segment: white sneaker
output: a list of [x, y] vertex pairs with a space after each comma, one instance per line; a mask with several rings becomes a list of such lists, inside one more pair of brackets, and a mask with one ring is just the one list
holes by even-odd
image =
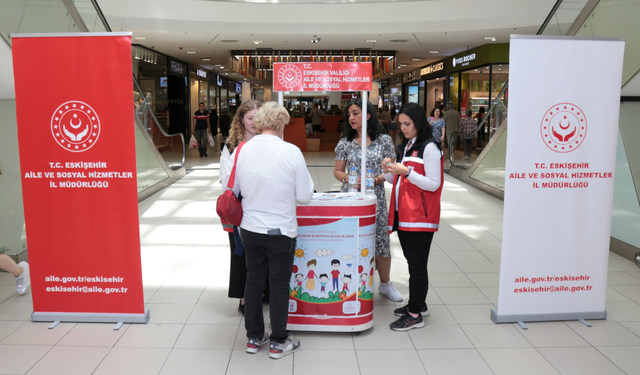
[[18, 295], [22, 295], [28, 291], [30, 287], [30, 281], [29, 264], [23, 261], [17, 264], [23, 269], [23, 273], [19, 276], [15, 278], [16, 284], [16, 288]]
[[379, 287], [379, 293], [386, 295], [389, 299], [395, 302], [399, 302], [403, 301], [403, 297], [401, 293], [397, 291], [397, 290], [394, 286], [392, 281], [390, 281], [385, 285], [387, 286], [380, 284]]

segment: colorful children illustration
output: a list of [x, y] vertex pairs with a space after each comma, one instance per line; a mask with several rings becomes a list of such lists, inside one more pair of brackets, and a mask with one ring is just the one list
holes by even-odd
[[314, 259], [307, 262], [307, 266], [309, 270], [309, 271], [306, 278], [306, 284], [305, 288], [310, 291], [311, 290], [315, 289], [315, 278], [317, 277], [314, 271], [315, 268], [318, 262]]
[[294, 277], [296, 277], [297, 289], [298, 287], [301, 291], [302, 289], [302, 282], [304, 279], [304, 275], [300, 273], [299, 273]]
[[326, 285], [328, 281], [328, 275], [326, 274], [320, 274], [319, 279], [321, 286], [320, 292], [322, 293], [326, 293], [325, 288]]
[[331, 267], [333, 270], [331, 271], [333, 284], [332, 285], [334, 291], [338, 290], [339, 288], [339, 279], [340, 273], [339, 269], [340, 267], [340, 261], [337, 259], [333, 259], [331, 262]]
[[343, 287], [342, 291], [347, 293], [348, 295], [349, 291], [348, 285], [351, 281], [351, 275], [349, 274], [345, 274], [343, 277], [342, 282], [343, 280]]
[[369, 276], [369, 282], [368, 286], [371, 287], [373, 287], [374, 275], [374, 257], [372, 257], [370, 262], [371, 268], [371, 270]]
[[367, 273], [361, 273], [360, 276], [361, 281], [362, 285], [360, 289], [359, 294], [360, 297], [363, 296], [366, 291], [366, 287], [367, 279], [369, 278]]

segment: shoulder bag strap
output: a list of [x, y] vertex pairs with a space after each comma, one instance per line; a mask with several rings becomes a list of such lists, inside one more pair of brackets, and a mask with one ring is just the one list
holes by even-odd
[[227, 189], [232, 189], [235, 181], [235, 175], [237, 164], [238, 157], [239, 153], [246, 142], [241, 142], [237, 147], [235, 152], [236, 152], [235, 158], [234, 161], [234, 165], [228, 182]]

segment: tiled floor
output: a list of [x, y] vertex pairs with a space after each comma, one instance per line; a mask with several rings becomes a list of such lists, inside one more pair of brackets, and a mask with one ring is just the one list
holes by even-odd
[[[591, 329], [578, 322], [528, 323], [529, 330], [521, 330], [517, 324], [494, 325], [489, 319], [490, 310], [497, 305], [502, 227], [502, 202], [445, 175], [441, 229], [435, 236], [429, 264], [431, 286], [428, 297], [430, 313], [424, 328], [401, 333], [389, 330], [388, 324], [395, 319], [391, 312], [397, 305], [377, 295], [375, 301], [375, 327], [360, 334], [293, 332], [302, 342], [302, 351], [277, 361], [269, 359], [265, 349], [254, 355], [245, 354], [245, 332], [242, 318], [236, 310], [238, 301], [226, 298], [229, 253], [227, 235], [222, 231], [215, 213], [215, 200], [221, 190], [217, 180], [218, 158], [213, 150], [208, 158], [198, 158], [191, 150], [188, 165], [192, 171], [183, 179], [139, 204], [145, 303], [152, 313], [149, 325], [125, 325], [118, 331], [113, 331], [113, 324], [78, 324], [64, 323], [47, 330], [48, 323], [30, 323], [31, 295], [16, 296], [12, 275], [0, 272], [0, 374], [164, 374], [362, 374], [570, 374], [640, 374], [640, 270], [635, 264], [612, 253], [610, 259], [607, 305], [609, 316], [606, 321], [593, 321]], [[308, 153], [306, 159], [318, 191], [335, 190], [339, 185], [333, 178], [333, 153]], [[396, 235], [392, 235], [392, 278], [404, 296], [408, 296], [406, 263], [402, 255]]]

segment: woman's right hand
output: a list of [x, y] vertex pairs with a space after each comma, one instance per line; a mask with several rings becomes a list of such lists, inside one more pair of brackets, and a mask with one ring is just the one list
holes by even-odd
[[392, 163], [390, 158], [385, 158], [382, 160], [382, 164], [383, 172], [385, 173], [389, 173], [388, 164]]

